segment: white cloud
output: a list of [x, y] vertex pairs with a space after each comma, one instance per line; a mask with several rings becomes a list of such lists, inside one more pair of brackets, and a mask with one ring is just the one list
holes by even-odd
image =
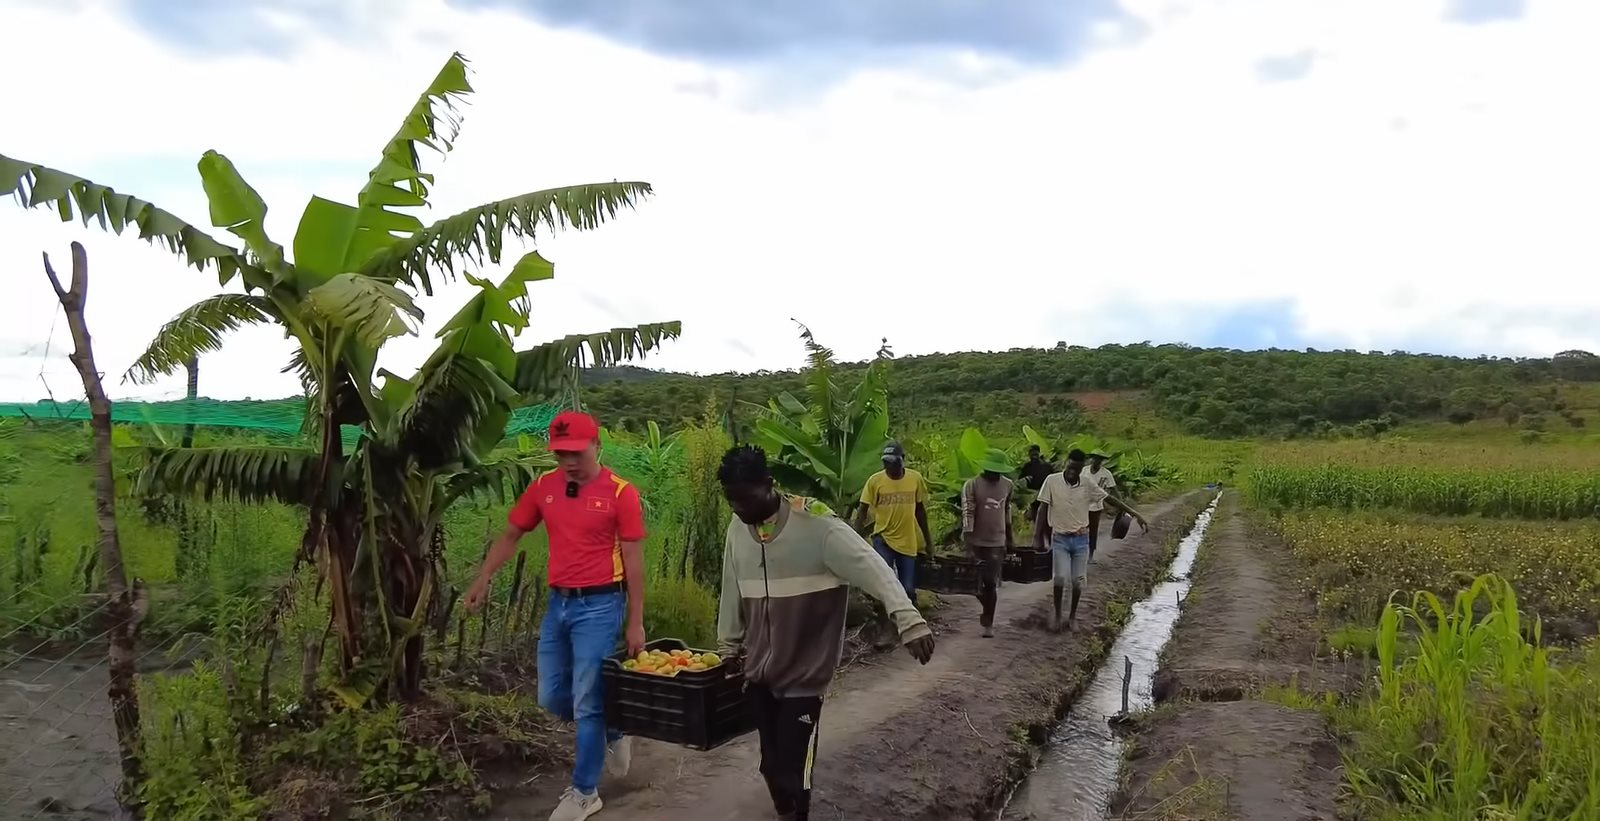
[[[772, 76], [659, 58], [583, 35], [547, 30], [505, 12], [470, 13], [412, 0], [393, 11], [388, 42], [354, 47], [316, 40], [291, 60], [181, 55], [147, 39], [91, 1], [64, 12], [39, 3], [0, 9], [0, 29], [13, 32], [0, 71], [31, 76], [0, 108], [0, 151], [68, 170], [115, 169], [106, 181], [203, 223], [207, 214], [191, 164], [208, 147], [228, 153], [273, 206], [269, 229], [286, 244], [309, 194], [349, 199], [380, 144], [452, 47], [473, 59], [477, 92], [456, 151], [437, 169], [439, 214], [532, 188], [616, 178], [651, 180], [656, 198], [593, 234], [557, 236], [541, 245], [560, 273], [536, 292], [536, 337], [662, 319], [684, 319], [686, 336], [652, 364], [695, 370], [783, 368], [801, 362], [790, 316], [804, 320], [845, 357], [867, 357], [887, 335], [898, 353], [1146, 339], [1179, 341], [1210, 326], [1202, 318], [1243, 305], [1292, 305], [1283, 325], [1320, 345], [1546, 354], [1568, 347], [1600, 348], [1600, 329], [1578, 317], [1600, 309], [1592, 228], [1600, 214], [1600, 119], [1585, 102], [1600, 58], [1582, 39], [1600, 23], [1600, 7], [1585, 0], [1532, 1], [1525, 19], [1475, 27], [1442, 22], [1442, 3], [1142, 0], [1128, 3], [1150, 26], [1138, 44], [1105, 49], [1062, 72], [1025, 71], [958, 54], [942, 65], [859, 71], [819, 94], [769, 105]], [[48, 337], [53, 301], [37, 265], [40, 249], [63, 261], [72, 238], [89, 245], [95, 286], [90, 315], [105, 369], [119, 375], [162, 321], [217, 285], [131, 238], [111, 236], [0, 208], [0, 265], [13, 285], [0, 313], [0, 397], [37, 398], [39, 360], [16, 355]], [[285, 395], [296, 385], [275, 371], [287, 351], [272, 333], [248, 333], [206, 364], [204, 391], [216, 396]], [[1254, 70], [1260, 58], [1310, 50], [1316, 57], [1305, 79], [1264, 85]], [[57, 326], [49, 382], [58, 395], [72, 393], [65, 329]], [[431, 347], [425, 338], [397, 346], [387, 365], [412, 365]], [[449, 316], [462, 291], [425, 302], [435, 320]], [[176, 379], [141, 394], [174, 395]]]

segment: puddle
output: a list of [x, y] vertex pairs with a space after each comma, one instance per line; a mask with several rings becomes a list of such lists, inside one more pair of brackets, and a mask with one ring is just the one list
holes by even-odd
[[998, 815], [1002, 821], [1031, 821], [1104, 818], [1118, 783], [1124, 743], [1107, 721], [1122, 710], [1122, 692], [1126, 659], [1133, 663], [1127, 704], [1131, 713], [1151, 706], [1151, 690], [1159, 654], [1171, 636], [1179, 611], [1179, 601], [1190, 589], [1189, 573], [1220, 496], [1198, 515], [1191, 531], [1181, 542], [1166, 581], [1156, 585], [1149, 596], [1132, 607], [1132, 615], [1090, 683], [1052, 735], [1038, 766], [1015, 790]]

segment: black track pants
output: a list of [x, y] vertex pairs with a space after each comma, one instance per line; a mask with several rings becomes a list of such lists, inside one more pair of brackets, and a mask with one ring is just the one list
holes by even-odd
[[781, 815], [803, 821], [809, 818], [811, 775], [816, 753], [822, 697], [783, 698], [775, 695], [763, 686], [751, 683], [746, 688], [759, 737], [761, 758], [760, 770], [767, 783], [776, 811]]

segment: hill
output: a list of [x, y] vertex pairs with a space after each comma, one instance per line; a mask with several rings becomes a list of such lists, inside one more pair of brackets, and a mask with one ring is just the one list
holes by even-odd
[[[1408, 422], [1435, 421], [1463, 425], [1482, 418], [1532, 430], [1585, 427], [1597, 393], [1584, 387], [1600, 383], [1600, 358], [1586, 351], [1568, 351], [1549, 358], [1469, 358], [1402, 352], [1242, 350], [1139, 344], [923, 355], [896, 359], [891, 371], [891, 393], [897, 424], [910, 427], [970, 424], [1001, 427], [1022, 420], [1066, 430], [1084, 424], [1090, 414], [1111, 407], [1149, 415], [1164, 426], [1204, 436], [1313, 435], [1339, 431], [1380, 432]], [[793, 371], [698, 376], [629, 367], [588, 372], [582, 401], [611, 425], [637, 430], [650, 418], [672, 427], [705, 414], [709, 406], [748, 417], [740, 402], [762, 403], [780, 390], [802, 391], [802, 375]], [[843, 366], [847, 378], [865, 363]]]

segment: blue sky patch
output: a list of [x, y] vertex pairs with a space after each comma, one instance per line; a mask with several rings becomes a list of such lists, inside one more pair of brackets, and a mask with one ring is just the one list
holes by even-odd
[[1455, 22], [1473, 24], [1515, 20], [1520, 18], [1526, 13], [1526, 0], [1450, 0], [1447, 6], [1446, 19]]
[[1263, 82], [1285, 82], [1303, 79], [1310, 74], [1315, 64], [1316, 56], [1313, 50], [1308, 49], [1290, 54], [1273, 55], [1264, 57], [1256, 62], [1254, 67], [1257, 78]]
[[864, 56], [887, 50], [965, 49], [1022, 62], [1048, 64], [1069, 62], [1095, 45], [1095, 26], [1114, 22], [1134, 31], [1139, 23], [1114, 0], [1016, 0], [1003, 4], [974, 0], [922, 0], [918, 3], [877, 0], [783, 0], [755, 3], [739, 0], [447, 0], [460, 8], [509, 7], [547, 25], [578, 29], [665, 55], [735, 63], [813, 55], [819, 52]]

